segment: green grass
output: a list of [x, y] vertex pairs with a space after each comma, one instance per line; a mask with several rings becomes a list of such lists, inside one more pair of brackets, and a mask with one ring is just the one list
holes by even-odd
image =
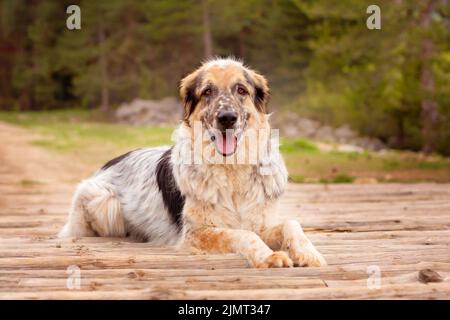
[[331, 180], [333, 183], [352, 183], [354, 181], [354, 177], [349, 176], [345, 174], [341, 174], [336, 176]]
[[54, 151], [69, 155], [93, 165], [97, 165], [122, 152], [145, 146], [154, 146], [171, 143], [171, 135], [174, 128], [160, 127], [136, 127], [105, 122], [93, 112], [81, 110], [73, 111], [55, 111], [33, 112], [0, 112], [0, 119], [32, 130], [37, 136], [32, 142], [32, 144]]
[[66, 152], [74, 151], [87, 144], [103, 145], [106, 144], [120, 148], [131, 147], [153, 146], [163, 144], [169, 144], [171, 135], [173, 128], [157, 127], [134, 127], [126, 125], [112, 124], [97, 120], [96, 114], [92, 112], [79, 110], [73, 111], [28, 112], [16, 113], [0, 112], [0, 119], [29, 128], [42, 135], [42, 139], [37, 139], [32, 143], [34, 144], [59, 151]]
[[119, 148], [132, 147], [153, 146], [161, 144], [169, 144], [172, 128], [153, 128], [148, 127], [136, 128], [124, 125], [116, 125], [101, 123], [48, 123], [43, 126], [33, 126], [38, 132], [44, 134], [42, 139], [37, 139], [32, 143], [51, 149], [66, 152], [78, 150], [87, 144], [100, 145], [108, 145]]
[[306, 152], [314, 152], [318, 150], [315, 144], [310, 141], [306, 139], [300, 138], [302, 139], [288, 139], [284, 138], [281, 142], [280, 149], [283, 153], [293, 153], [301, 151]]
[[383, 153], [368, 152], [360, 153], [329, 152], [317, 151], [313, 152], [300, 150], [294, 152], [284, 153], [284, 157], [289, 170], [291, 179], [296, 182], [317, 182], [349, 183], [361, 178], [372, 178], [379, 181], [406, 182], [431, 181], [442, 182], [450, 182], [450, 160], [447, 158], [435, 156], [424, 158], [412, 153], [405, 153], [397, 151], [390, 151]]
[[[0, 112], [0, 119], [29, 129], [37, 135], [32, 143], [51, 151], [66, 154], [77, 160], [84, 161], [94, 167], [100, 165], [114, 156], [135, 148], [146, 146], [154, 146], [172, 143], [171, 136], [174, 128], [168, 127], [137, 127], [107, 123], [94, 112], [82, 110], [31, 112]], [[388, 151], [380, 153], [372, 152], [357, 152], [321, 151], [314, 142], [306, 139], [292, 139], [282, 138], [280, 150], [283, 154], [290, 173], [290, 180], [299, 183], [313, 182], [330, 183], [350, 183], [355, 182], [360, 178], [369, 178], [381, 181], [393, 181], [408, 182], [427, 181], [450, 182], [450, 159], [439, 156], [425, 156], [410, 152]]]
[[93, 111], [84, 110], [78, 109], [73, 109], [69, 110], [57, 110], [51, 111], [29, 112], [10, 112], [0, 111], [0, 119], [7, 122], [17, 124], [22, 126], [33, 127], [38, 125], [42, 125], [46, 123], [53, 123], [57, 122], [62, 123], [68, 123], [75, 122], [79, 123], [84, 121], [88, 121], [97, 120], [101, 118], [97, 112]]

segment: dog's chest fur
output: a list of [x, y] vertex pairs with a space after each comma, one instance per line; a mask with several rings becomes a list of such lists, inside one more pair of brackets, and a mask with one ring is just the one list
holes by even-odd
[[273, 172], [269, 175], [263, 175], [260, 171], [260, 166], [254, 165], [174, 165], [174, 175], [181, 192], [186, 198], [184, 214], [188, 227], [210, 226], [249, 229], [253, 230], [260, 229], [265, 225], [270, 224], [270, 220], [275, 218], [275, 212], [274, 207], [278, 198], [282, 194], [287, 181], [287, 173], [280, 156], [276, 156], [267, 165]]
[[226, 166], [216, 165], [197, 168], [190, 172], [186, 172], [186, 176], [190, 180], [184, 182], [188, 184], [186, 192], [195, 188], [197, 192], [191, 195], [198, 200], [206, 202], [218, 207], [222, 207], [232, 211], [239, 212], [247, 208], [252, 203], [259, 203], [264, 201], [264, 191], [262, 185], [254, 185], [252, 180], [255, 180], [254, 170], [251, 167], [242, 165], [238, 167], [236, 166]]

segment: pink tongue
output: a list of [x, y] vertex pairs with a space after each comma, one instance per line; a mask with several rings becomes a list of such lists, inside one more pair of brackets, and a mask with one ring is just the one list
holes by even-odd
[[228, 134], [228, 132], [225, 136], [225, 134], [218, 134], [216, 138], [217, 139], [216, 144], [219, 151], [221, 153], [224, 155], [229, 155], [235, 152], [236, 146], [236, 139], [233, 134]]

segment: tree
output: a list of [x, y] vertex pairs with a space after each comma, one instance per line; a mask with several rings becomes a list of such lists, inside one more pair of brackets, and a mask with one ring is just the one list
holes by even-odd
[[[445, 13], [440, 12], [445, 7], [441, 2], [435, 3], [432, 7], [412, 1], [380, 1], [382, 20], [382, 30], [368, 30], [365, 25], [367, 1], [327, 1], [313, 2], [299, 1], [295, 3], [307, 14], [315, 30], [310, 43], [313, 54], [306, 73], [307, 90], [296, 105], [305, 106], [302, 112], [335, 125], [349, 124], [364, 134], [381, 138], [393, 147], [408, 148], [431, 152], [438, 144], [440, 152], [445, 152], [440, 131], [448, 132], [449, 128], [439, 127], [437, 122], [439, 110], [439, 101], [445, 99], [447, 83], [433, 81], [434, 74], [439, 73], [446, 64], [435, 59], [449, 49], [443, 45], [433, 51], [433, 43], [448, 43], [448, 28], [445, 32], [446, 20]], [[439, 19], [426, 25], [427, 18], [435, 17], [439, 11]]]
[[[39, 110], [53, 108], [81, 107], [98, 108], [109, 114], [117, 104], [137, 98], [152, 99], [178, 95], [179, 79], [212, 55], [235, 56], [267, 76], [271, 85], [272, 97], [271, 108], [285, 108], [336, 126], [347, 124], [367, 135], [378, 137], [393, 147], [450, 154], [450, 41], [448, 0], [381, 0], [377, 2], [381, 9], [382, 30], [369, 30], [366, 26], [367, 8], [372, 2], [368, 0], [317, 1], [309, 0], [118, 0], [98, 1], [76, 0], [38, 0], [22, 1], [2, 0], [0, 4], [0, 109]], [[66, 7], [72, 3], [81, 6], [81, 30], [69, 30], [65, 27]]]
[[209, 7], [208, 0], [202, 0], [203, 33], [203, 35], [204, 57], [207, 59], [211, 57], [212, 57], [213, 53], [212, 36], [210, 22], [210, 12]]
[[420, 79], [423, 95], [421, 104], [422, 112], [422, 126], [423, 142], [422, 150], [426, 153], [430, 153], [435, 150], [436, 138], [436, 129], [439, 118], [438, 107], [436, 102], [433, 97], [435, 89], [435, 85], [432, 72], [430, 66], [431, 59], [433, 55], [433, 40], [425, 33], [429, 32], [432, 16], [436, 9], [439, 0], [429, 0], [422, 3], [423, 7], [420, 14], [419, 22], [425, 34], [421, 41], [421, 54], [420, 58], [421, 62], [421, 74]]

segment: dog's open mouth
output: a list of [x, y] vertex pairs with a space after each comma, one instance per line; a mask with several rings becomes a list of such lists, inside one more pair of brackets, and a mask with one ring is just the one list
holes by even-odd
[[214, 143], [217, 150], [221, 155], [225, 156], [229, 156], [235, 153], [237, 146], [237, 138], [233, 132], [233, 130], [226, 130], [226, 132], [222, 132], [218, 131], [213, 135], [211, 137]]

